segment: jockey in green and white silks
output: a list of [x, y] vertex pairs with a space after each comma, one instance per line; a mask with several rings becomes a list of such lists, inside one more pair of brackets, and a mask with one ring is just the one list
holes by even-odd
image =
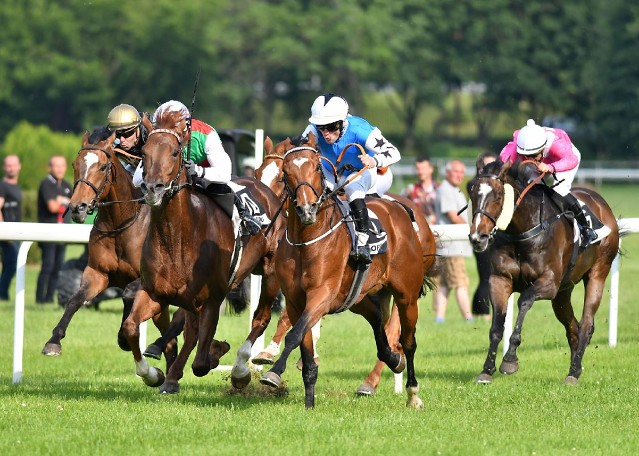
[[[348, 103], [341, 97], [330, 93], [319, 96], [312, 105], [310, 123], [302, 135], [312, 133], [317, 136], [320, 152], [335, 165], [338, 171], [337, 182], [332, 171], [324, 164], [326, 177], [330, 188], [340, 185], [351, 175], [365, 168], [366, 170], [344, 187], [356, 228], [357, 234], [357, 250], [355, 254], [356, 259], [365, 263], [371, 263], [370, 250], [367, 244], [369, 235], [373, 233], [365, 201], [366, 194], [375, 192], [381, 196], [386, 192], [392, 183], [392, 175], [387, 167], [399, 161], [401, 157], [399, 150], [383, 136], [380, 130], [362, 118], [348, 114]], [[345, 146], [354, 143], [364, 147], [365, 154], [361, 154], [359, 148], [351, 147], [346, 150], [339, 163], [336, 162]]]
[[[192, 176], [202, 179], [206, 182], [207, 193], [215, 199], [219, 199], [226, 195], [232, 195], [244, 228], [249, 235], [257, 234], [261, 228], [261, 223], [251, 215], [242, 199], [237, 196], [236, 191], [244, 187], [231, 183], [232, 167], [231, 159], [224, 148], [221, 140], [215, 129], [207, 123], [191, 118], [190, 112], [184, 104], [178, 101], [171, 100], [164, 103], [158, 107], [152, 117], [152, 121], [155, 125], [157, 119], [167, 112], [177, 112], [191, 124], [190, 139], [190, 145], [188, 139], [183, 146], [183, 154], [189, 158], [184, 167]], [[142, 172], [142, 163], [140, 163], [133, 177], [133, 184], [137, 186], [141, 185], [143, 179]]]

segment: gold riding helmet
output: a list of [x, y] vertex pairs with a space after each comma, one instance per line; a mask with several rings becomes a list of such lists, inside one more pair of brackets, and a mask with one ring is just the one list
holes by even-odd
[[141, 121], [141, 116], [136, 108], [128, 104], [120, 104], [112, 109], [108, 115], [107, 120], [107, 126], [109, 130], [113, 132], [117, 131], [130, 130], [140, 125]]

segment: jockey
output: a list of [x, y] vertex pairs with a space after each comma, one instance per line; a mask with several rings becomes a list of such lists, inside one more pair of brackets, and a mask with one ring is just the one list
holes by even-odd
[[[185, 164], [185, 168], [190, 175], [203, 179], [205, 183], [206, 192], [228, 213], [232, 211], [228, 208], [229, 204], [225, 204], [227, 195], [233, 197], [233, 203], [237, 209], [244, 230], [251, 235], [259, 233], [261, 229], [261, 223], [251, 215], [243, 200], [237, 195], [229, 185], [231, 178], [232, 166], [230, 157], [224, 149], [221, 139], [213, 127], [199, 120], [191, 118], [190, 110], [180, 101], [171, 100], [160, 105], [153, 115], [152, 120], [154, 124], [157, 118], [165, 112], [180, 112], [187, 123], [191, 124], [190, 141], [185, 141], [183, 153], [189, 153], [189, 159]], [[136, 170], [133, 180], [134, 185], [139, 186], [142, 182], [142, 163]]]
[[148, 116], [148, 114], [140, 112], [134, 107], [128, 104], [120, 104], [112, 109], [109, 113], [107, 119], [107, 128], [116, 134], [116, 146], [123, 150], [130, 157], [125, 167], [127, 171], [133, 174], [142, 156], [142, 148], [148, 137], [148, 132], [142, 121], [143, 116]]
[[570, 192], [572, 184], [580, 163], [581, 155], [564, 130], [536, 125], [533, 119], [529, 119], [523, 128], [514, 132], [512, 141], [507, 144], [500, 153], [501, 162], [511, 161], [513, 164], [519, 156], [537, 161], [539, 171], [553, 174], [556, 181], [553, 190], [564, 198], [562, 210], [572, 212], [580, 225], [584, 247], [600, 241], [611, 233], [610, 228], [604, 225], [586, 205], [582, 205]]
[[[318, 139], [318, 146], [321, 154], [335, 165], [338, 171], [337, 183], [332, 172], [323, 164], [329, 187], [343, 184], [349, 176], [365, 168], [365, 171], [344, 187], [357, 232], [357, 246], [354, 258], [363, 263], [371, 263], [370, 248], [367, 244], [370, 235], [375, 235], [369, 217], [365, 199], [366, 194], [372, 190], [381, 195], [390, 187], [389, 178], [382, 174], [388, 166], [399, 161], [401, 157], [399, 150], [386, 139], [378, 128], [369, 124], [365, 119], [348, 114], [349, 107], [345, 99], [334, 94], [328, 93], [317, 97], [311, 108], [310, 125], [305, 129], [303, 136], [313, 133]], [[343, 148], [352, 142], [363, 146], [366, 152], [362, 154], [357, 147], [349, 147], [338, 164], [338, 159]]]

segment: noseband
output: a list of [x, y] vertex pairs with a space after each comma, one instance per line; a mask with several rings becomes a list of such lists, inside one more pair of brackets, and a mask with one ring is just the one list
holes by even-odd
[[[287, 178], [287, 174], [283, 171], [283, 181], [286, 192], [293, 206], [297, 212], [298, 207], [296, 195], [299, 189], [304, 186], [309, 187], [318, 199], [315, 205], [319, 208], [326, 199], [328, 194], [325, 187], [320, 193], [313, 186], [313, 185], [306, 181], [301, 182], [293, 189], [289, 183]], [[289, 154], [306, 150], [313, 152], [321, 158], [325, 158], [320, 155], [318, 150], [307, 146], [299, 146], [285, 152], [283, 159], [285, 159]], [[321, 181], [324, 182], [325, 178], [321, 164], [319, 167], [319, 171], [321, 175]]]
[[96, 146], [88, 146], [80, 148], [78, 154], [84, 150], [95, 150], [103, 152], [107, 156], [108, 160], [107, 168], [105, 172], [106, 177], [102, 184], [98, 189], [92, 182], [84, 178], [80, 178], [75, 181], [73, 187], [73, 191], [74, 193], [78, 184], [83, 183], [90, 187], [95, 192], [95, 196], [89, 203], [87, 211], [87, 214], [92, 215], [100, 199], [102, 199], [102, 195], [107, 185], [113, 183], [112, 177], [113, 171], [113, 163], [109, 152], [103, 148]]

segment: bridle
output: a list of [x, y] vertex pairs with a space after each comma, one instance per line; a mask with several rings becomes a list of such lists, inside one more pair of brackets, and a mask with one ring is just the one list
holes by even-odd
[[84, 178], [80, 178], [75, 181], [73, 187], [73, 192], [75, 192], [76, 187], [81, 183], [82, 183], [88, 186], [95, 192], [95, 196], [89, 203], [87, 211], [89, 215], [93, 214], [95, 208], [104, 203], [99, 203], [99, 200], [102, 199], [102, 195], [108, 185], [113, 183], [114, 168], [111, 156], [106, 149], [96, 146], [89, 145], [81, 148], [78, 152], [78, 156], [83, 150], [95, 150], [103, 152], [106, 156], [108, 160], [107, 167], [105, 171], [106, 177], [99, 188], [95, 186], [92, 182]]
[[178, 144], [177, 147], [180, 158], [180, 164], [176, 176], [169, 182], [164, 193], [165, 198], [170, 198], [184, 187], [191, 186], [190, 178], [187, 174], [187, 182], [180, 184], [178, 182], [183, 172], [185, 163], [183, 155], [181, 152], [183, 138], [180, 137], [174, 130], [165, 128], [156, 128], [149, 133], [149, 137], [154, 134], [164, 133], [172, 135], [176, 139]]
[[[314, 204], [318, 209], [328, 197], [327, 187], [325, 186], [319, 193], [312, 184], [306, 181], [301, 181], [294, 189], [289, 183], [286, 172], [283, 171], [283, 176], [282, 178], [285, 190], [295, 210], [299, 213], [296, 196], [299, 189], [305, 186], [310, 188], [317, 198], [317, 202]], [[318, 150], [309, 146], [299, 146], [301, 147], [296, 147], [287, 151], [281, 159], [285, 159], [290, 154], [306, 150], [311, 151], [317, 155], [320, 159], [325, 158], [320, 155]], [[321, 176], [321, 182], [324, 182], [325, 178], [321, 164], [318, 164], [318, 169]]]

